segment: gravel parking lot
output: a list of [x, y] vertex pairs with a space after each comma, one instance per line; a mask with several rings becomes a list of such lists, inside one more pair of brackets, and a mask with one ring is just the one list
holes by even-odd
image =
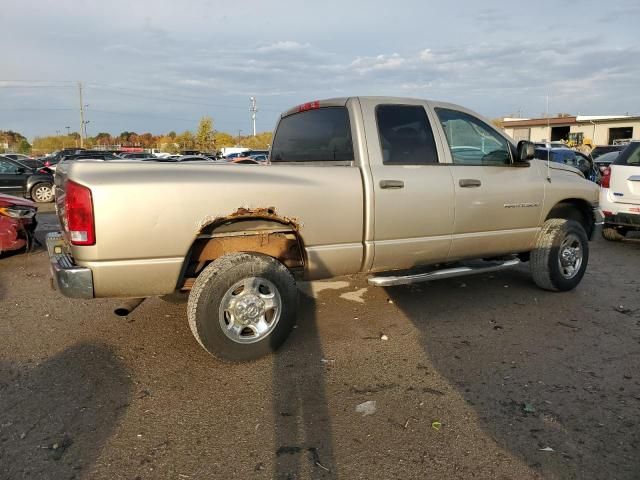
[[[64, 298], [49, 287], [48, 259], [44, 250], [0, 258], [0, 478], [169, 479], [245, 478], [268, 479], [336, 478], [359, 479], [489, 478], [494, 479], [560, 478], [637, 479], [640, 471], [640, 279], [640, 237], [617, 244], [598, 239], [592, 242], [590, 265], [583, 283], [574, 292], [555, 294], [536, 289], [525, 265], [515, 270], [414, 286], [380, 289], [368, 286], [362, 277], [301, 285], [299, 325], [279, 354], [248, 364], [221, 364], [202, 350], [189, 331], [184, 307], [150, 299], [126, 319], [112, 315], [117, 300], [78, 301]], [[40, 234], [57, 226], [52, 213], [39, 214]]]

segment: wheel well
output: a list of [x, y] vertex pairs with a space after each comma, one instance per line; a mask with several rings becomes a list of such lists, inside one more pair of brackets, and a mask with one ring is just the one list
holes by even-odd
[[193, 243], [185, 259], [177, 290], [189, 290], [198, 275], [209, 263], [226, 254], [239, 252], [263, 254], [276, 259], [292, 271], [301, 270], [304, 266], [303, 246], [296, 227], [292, 222], [276, 220], [272, 218], [250, 217], [244, 217], [238, 219], [215, 223], [204, 228]]
[[589, 239], [591, 238], [595, 227], [595, 219], [592, 207], [587, 201], [580, 199], [566, 199], [556, 204], [550, 211], [545, 220], [553, 218], [557, 218], [577, 221], [582, 225]]

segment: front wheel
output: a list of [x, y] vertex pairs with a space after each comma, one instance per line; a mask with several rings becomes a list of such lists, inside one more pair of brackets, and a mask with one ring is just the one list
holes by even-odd
[[48, 203], [53, 201], [54, 197], [53, 186], [51, 183], [44, 182], [36, 184], [32, 189], [30, 193], [31, 197], [35, 202], [40, 203]]
[[531, 253], [530, 267], [534, 281], [541, 288], [553, 291], [567, 291], [576, 287], [582, 279], [586, 270], [589, 254], [588, 238], [582, 225], [576, 221], [563, 219], [550, 219], [545, 222], [536, 240], [536, 247]]
[[231, 361], [249, 361], [273, 352], [286, 340], [295, 322], [297, 306], [297, 291], [294, 278], [287, 268], [275, 259], [260, 254], [234, 253], [215, 260], [202, 271], [195, 282], [188, 299], [188, 319], [193, 335], [204, 349], [220, 359]]

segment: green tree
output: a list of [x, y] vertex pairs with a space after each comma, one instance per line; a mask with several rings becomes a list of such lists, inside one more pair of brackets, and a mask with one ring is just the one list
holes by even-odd
[[180, 152], [180, 147], [176, 141], [176, 137], [172, 137], [168, 135], [159, 137], [157, 141], [159, 149], [165, 152], [176, 154]]
[[111, 136], [109, 133], [105, 132], [100, 132], [94, 137], [97, 144], [110, 144], [111, 142]]
[[24, 139], [21, 139], [17, 147], [17, 149], [18, 153], [27, 154], [31, 151], [31, 146], [27, 140], [23, 138]]
[[0, 130], [0, 143], [7, 143], [8, 147], [8, 151], [14, 151], [18, 149], [22, 141], [27, 139], [22, 135], [20, 133], [9, 130], [5, 131]]
[[175, 140], [177, 144], [178, 143], [180, 150], [184, 150], [193, 149], [195, 145], [195, 138], [192, 132], [187, 130], [181, 134], [176, 136]]
[[248, 136], [242, 138], [242, 145], [249, 148], [254, 149], [268, 149], [272, 141], [272, 132], [263, 132], [256, 134], [256, 136]]
[[224, 132], [214, 132], [214, 139], [216, 148], [219, 149], [226, 147], [231, 147], [235, 145], [237, 139], [228, 133]]
[[215, 141], [213, 127], [213, 118], [206, 116], [201, 118], [195, 137], [196, 146], [199, 150], [204, 151], [210, 151], [214, 150], [215, 146]]

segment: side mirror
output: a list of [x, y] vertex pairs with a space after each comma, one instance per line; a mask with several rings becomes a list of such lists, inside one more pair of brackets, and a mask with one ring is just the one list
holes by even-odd
[[517, 145], [517, 156], [516, 160], [520, 162], [526, 162], [534, 158], [535, 154], [535, 147], [533, 143], [525, 140], [520, 140]]
[[25, 173], [26, 171], [27, 170], [23, 167], [19, 167], [16, 169], [16, 173], [20, 175]]

